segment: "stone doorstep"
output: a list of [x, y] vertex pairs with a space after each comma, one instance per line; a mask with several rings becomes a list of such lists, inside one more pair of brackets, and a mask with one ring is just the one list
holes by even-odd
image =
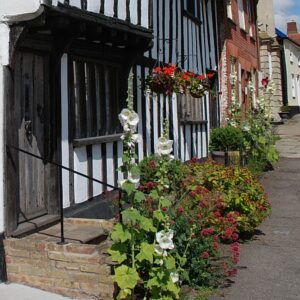
[[49, 228], [22, 238], [9, 238], [4, 241], [8, 277], [8, 281], [27, 285], [42, 289], [50, 292], [54, 292], [77, 299], [113, 299], [115, 289], [111, 272], [113, 264], [107, 252], [110, 245], [107, 237], [113, 226], [115, 220], [99, 220], [79, 219], [73, 218], [64, 220], [65, 230], [66, 244], [62, 245], [57, 244], [60, 240], [60, 223]]

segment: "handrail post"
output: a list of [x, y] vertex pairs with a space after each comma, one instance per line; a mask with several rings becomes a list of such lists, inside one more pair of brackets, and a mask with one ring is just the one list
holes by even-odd
[[[60, 170], [60, 176], [61, 178], [59, 186], [60, 186], [60, 193], [59, 191], [60, 197], [60, 223], [61, 237], [61, 241], [57, 243], [60, 245], [62, 245], [66, 244], [65, 240], [64, 229], [64, 219], [63, 202], [63, 192], [62, 175], [62, 170]], [[59, 171], [58, 169], [57, 170]]]

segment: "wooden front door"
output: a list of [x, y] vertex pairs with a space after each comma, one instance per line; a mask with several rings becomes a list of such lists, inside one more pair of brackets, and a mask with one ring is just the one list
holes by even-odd
[[[49, 78], [49, 59], [47, 55], [27, 52], [20, 52], [17, 59], [17, 65], [15, 75], [15, 93], [16, 101], [19, 105], [20, 120], [19, 127], [19, 148], [38, 156], [45, 157], [49, 146], [48, 130], [49, 124]], [[51, 182], [49, 178], [50, 173], [48, 172], [49, 166], [43, 161], [24, 153], [19, 153], [19, 200], [18, 223], [34, 219], [48, 214], [47, 184]]]

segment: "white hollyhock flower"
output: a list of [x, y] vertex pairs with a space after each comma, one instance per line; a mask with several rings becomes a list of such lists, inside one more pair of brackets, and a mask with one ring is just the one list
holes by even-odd
[[171, 272], [170, 276], [173, 283], [177, 283], [179, 280], [179, 274], [174, 272]]
[[158, 155], [170, 155], [173, 150], [173, 142], [172, 140], [168, 140], [164, 138], [160, 138], [157, 146], [156, 151]]
[[127, 180], [127, 179], [123, 180], [119, 180], [118, 183], [119, 187], [122, 187], [123, 185]]
[[158, 254], [165, 257], [168, 255], [166, 250], [164, 250], [160, 247], [161, 246], [156, 244], [154, 247], [154, 251]]
[[130, 130], [133, 132], [135, 132], [139, 121], [139, 117], [137, 113], [136, 112], [132, 112], [128, 119], [128, 125], [130, 126]]
[[132, 114], [132, 112], [128, 109], [124, 108], [119, 115], [119, 119], [122, 125], [123, 127], [124, 125], [129, 119]]
[[158, 243], [161, 249], [165, 249], [163, 250], [170, 249], [174, 249], [174, 245], [173, 241], [174, 231], [172, 230], [168, 230], [170, 231], [161, 231], [156, 233], [156, 240]]
[[133, 184], [137, 187], [139, 185], [140, 179], [140, 178], [139, 174], [135, 174], [130, 172], [128, 174], [128, 181]]

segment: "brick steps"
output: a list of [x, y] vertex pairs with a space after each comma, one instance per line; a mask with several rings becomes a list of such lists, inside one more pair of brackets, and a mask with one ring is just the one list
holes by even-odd
[[[19, 239], [13, 238], [9, 238], [4, 241], [8, 277], [8, 281], [25, 284], [78, 299], [113, 299], [114, 291], [114, 286], [111, 273], [112, 263], [108, 254], [107, 250], [110, 244], [106, 238], [113, 225], [113, 221], [78, 219], [65, 219], [66, 238], [67, 244], [63, 245], [56, 244], [60, 239], [59, 225], [54, 226], [40, 232]], [[83, 241], [89, 242], [98, 240], [101, 243], [89, 244], [83, 244]]]

